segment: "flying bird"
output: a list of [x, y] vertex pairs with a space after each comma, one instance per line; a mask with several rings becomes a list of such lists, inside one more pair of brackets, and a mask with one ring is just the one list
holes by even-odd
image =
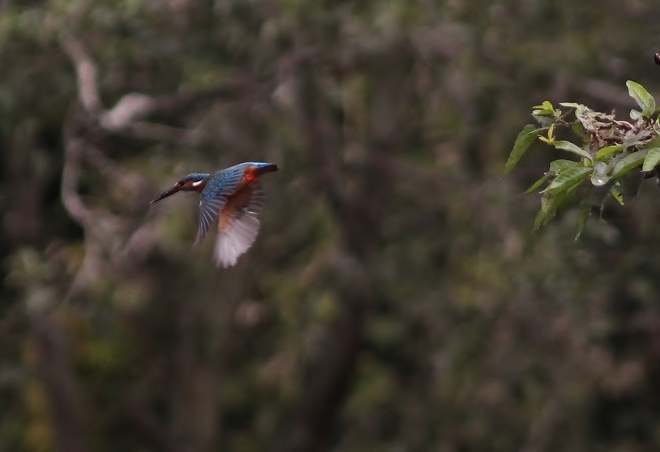
[[260, 225], [257, 215], [264, 202], [264, 190], [258, 179], [262, 174], [277, 171], [277, 164], [258, 162], [244, 162], [212, 174], [202, 173], [192, 173], [185, 176], [170, 188], [151, 201], [152, 204], [181, 191], [195, 191], [200, 193], [200, 214], [196, 245], [206, 236], [211, 226], [217, 222], [218, 234], [214, 251], [214, 261], [219, 266], [226, 267], [235, 265], [239, 257], [251, 247], [258, 233]]

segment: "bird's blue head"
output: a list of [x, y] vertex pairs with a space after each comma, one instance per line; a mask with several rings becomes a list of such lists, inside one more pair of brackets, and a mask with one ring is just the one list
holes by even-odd
[[154, 203], [172, 195], [180, 191], [195, 191], [200, 192], [203, 190], [210, 175], [207, 173], [190, 173], [181, 179], [171, 188], [162, 193], [150, 203]]

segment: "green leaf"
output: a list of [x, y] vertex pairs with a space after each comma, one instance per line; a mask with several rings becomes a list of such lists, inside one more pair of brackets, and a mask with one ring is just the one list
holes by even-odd
[[552, 117], [558, 117], [558, 115], [551, 103], [548, 101], [544, 101], [541, 105], [537, 105], [533, 107], [532, 115], [543, 127], [547, 127], [555, 121]]
[[580, 206], [576, 223], [576, 230], [575, 241], [577, 241], [582, 233], [584, 229], [589, 216], [591, 211], [591, 206], [587, 203], [583, 202]]
[[546, 129], [552, 125], [555, 121], [556, 120], [552, 117], [536, 114], [532, 113], [534, 114], [532, 115], [542, 128]]
[[537, 213], [534, 224], [534, 229], [536, 230], [545, 225], [556, 215], [557, 211], [567, 205], [573, 198], [574, 190], [569, 190], [555, 194], [544, 194], [541, 200], [541, 210]]
[[660, 161], [660, 148], [655, 148], [648, 150], [648, 153], [645, 158], [643, 164], [642, 171], [648, 172], [653, 170]]
[[549, 176], [550, 175], [546, 174], [529, 187], [524, 193], [525, 194], [529, 194], [535, 191], [546, 181]]
[[534, 109], [541, 110], [545, 110], [554, 111], [554, 107], [553, 106], [550, 102], [546, 100], [542, 104], [531, 107]]
[[635, 109], [631, 109], [630, 114], [629, 113], [631, 120], [636, 121], [642, 117], [642, 112], [639, 112], [641, 111]]
[[635, 99], [638, 104], [642, 110], [642, 115], [647, 116], [651, 114], [655, 109], [655, 101], [653, 97], [648, 93], [644, 87], [637, 83], [629, 80], [626, 84], [630, 96]]
[[593, 172], [591, 175], [591, 184], [597, 187], [602, 186], [609, 182], [610, 178], [607, 174], [608, 170], [608, 165], [603, 162], [596, 162]]
[[584, 128], [580, 122], [579, 121], [575, 121], [571, 126], [572, 131], [577, 135], [581, 137], [584, 141], [588, 141], [588, 134], [586, 134]]
[[617, 179], [615, 187], [622, 197], [624, 202], [626, 202], [634, 198], [638, 194], [639, 188], [643, 179], [642, 171], [632, 171], [625, 174], [622, 178]]
[[622, 176], [631, 170], [642, 165], [647, 154], [649, 150], [643, 149], [628, 155], [619, 161], [614, 167], [613, 171], [612, 178], [618, 178]]
[[541, 208], [537, 214], [535, 218], [534, 225], [534, 230], [538, 230], [538, 229], [546, 224], [556, 214], [557, 208], [559, 204], [560, 199], [556, 197], [548, 195], [544, 195], [541, 199]]
[[571, 102], [561, 102], [563, 103], [559, 103], [559, 105], [564, 107], [571, 108], [577, 108], [584, 107], [583, 105]]
[[550, 173], [557, 175], [566, 170], [580, 165], [580, 163], [572, 160], [558, 159], [550, 163]]
[[650, 140], [644, 144], [641, 148], [642, 149], [649, 149], [649, 150], [653, 148], [660, 147], [660, 137], [656, 135], [656, 137]]
[[602, 186], [594, 186], [589, 193], [587, 197], [582, 201], [589, 204], [592, 208], [601, 206], [604, 199], [609, 193], [612, 186], [611, 184], [606, 184]]
[[584, 158], [592, 162], [592, 156], [585, 150], [570, 142], [562, 140], [557, 140], [553, 142], [555, 148], [565, 150], [571, 152]]
[[[616, 188], [612, 188], [610, 191], [613, 197], [622, 205], [624, 205], [624, 200], [622, 195]], [[602, 213], [602, 208], [601, 210], [601, 215]]]
[[613, 146], [608, 146], [600, 149], [600, 150], [596, 152], [595, 157], [596, 160], [599, 160], [611, 154], [619, 151], [623, 149], [623, 145], [611, 145]]
[[568, 169], [560, 173], [543, 192], [544, 193], [554, 194], [567, 191], [580, 183], [587, 178], [594, 168], [581, 166]]
[[505, 165], [504, 175], [508, 174], [516, 165], [527, 149], [540, 133], [544, 132], [544, 129], [537, 129], [534, 125], [528, 124], [520, 132], [517, 137], [513, 148]]

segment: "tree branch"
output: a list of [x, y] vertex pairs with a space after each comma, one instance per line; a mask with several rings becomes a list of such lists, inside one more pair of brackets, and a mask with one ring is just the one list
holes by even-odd
[[94, 221], [94, 212], [90, 209], [86, 207], [77, 191], [78, 184], [81, 170], [81, 157], [84, 151], [83, 144], [80, 139], [70, 139], [65, 142], [65, 151], [61, 185], [61, 195], [63, 204], [70, 216], [84, 228], [90, 228]]
[[270, 91], [270, 85], [265, 77], [257, 78], [246, 76], [239, 80], [221, 82], [209, 87], [193, 90], [184, 91], [175, 95], [156, 98], [140, 93], [129, 93], [121, 97], [112, 109], [104, 110], [101, 102], [97, 80], [98, 69], [82, 42], [64, 33], [60, 38], [60, 45], [73, 64], [77, 75], [78, 85], [78, 97], [84, 109], [103, 129], [113, 132], [121, 131], [133, 125], [138, 121], [153, 115], [168, 116], [179, 114], [202, 103], [216, 100], [233, 101], [252, 96], [264, 98]]
[[81, 41], [77, 40], [63, 33], [60, 37], [60, 45], [73, 64], [76, 71], [78, 82], [78, 96], [81, 103], [87, 112], [95, 117], [102, 109], [97, 82], [97, 68]]

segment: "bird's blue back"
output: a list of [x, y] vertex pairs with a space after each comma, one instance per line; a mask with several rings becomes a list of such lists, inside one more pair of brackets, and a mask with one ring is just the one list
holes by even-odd
[[234, 190], [240, 181], [244, 174], [245, 168], [250, 165], [246, 163], [242, 163], [217, 172], [210, 176], [205, 188], [201, 194], [201, 201], [209, 201], [221, 194], [226, 195], [230, 195]]
[[252, 166], [260, 167], [269, 164], [260, 162], [245, 162], [217, 172], [211, 175], [204, 189], [201, 194], [201, 202], [208, 201], [216, 198], [221, 194], [226, 196], [231, 195], [238, 184], [243, 177], [246, 169]]

